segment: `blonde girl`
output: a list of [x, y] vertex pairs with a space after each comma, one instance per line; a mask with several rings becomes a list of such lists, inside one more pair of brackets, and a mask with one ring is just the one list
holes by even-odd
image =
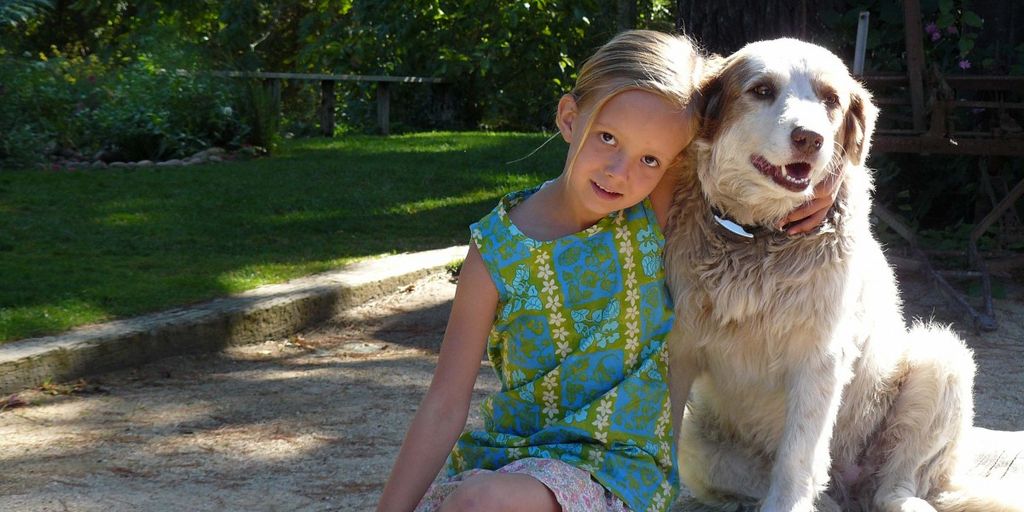
[[[380, 511], [435, 510], [527, 510], [531, 511], [666, 510], [674, 499], [678, 483], [671, 427], [664, 339], [672, 323], [672, 306], [664, 285], [661, 224], [666, 219], [674, 180], [668, 170], [691, 139], [697, 126], [687, 107], [707, 62], [686, 38], [649, 31], [630, 31], [617, 35], [584, 63], [575, 88], [559, 100], [556, 123], [569, 147], [565, 167], [558, 178], [533, 189], [508, 194], [488, 216], [471, 226], [471, 245], [462, 270], [433, 380], [411, 424], [379, 504]], [[463, 432], [475, 381], [485, 352], [497, 373], [502, 388], [482, 404], [483, 430]], [[796, 219], [831, 206], [828, 195], [790, 217]], [[821, 221], [812, 217], [795, 230], [806, 230]], [[447, 458], [447, 474], [430, 485]]]

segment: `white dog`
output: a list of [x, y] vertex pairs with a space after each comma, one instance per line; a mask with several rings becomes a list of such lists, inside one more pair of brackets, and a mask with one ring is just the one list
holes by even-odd
[[[977, 493], [958, 479], [963, 436], [972, 423], [974, 365], [971, 351], [948, 329], [932, 325], [904, 326], [895, 278], [869, 227], [871, 176], [864, 164], [877, 112], [866, 92], [837, 57], [821, 47], [790, 39], [752, 43], [724, 60], [721, 70], [702, 88], [704, 125], [688, 151], [666, 234], [665, 263], [678, 317], [670, 342], [673, 403], [682, 403], [692, 386], [694, 392], [680, 430], [680, 477], [700, 501], [728, 510], [752, 504], [766, 511], [856, 510], [903, 511], [966, 510], [983, 511], [1018, 510], [1017, 505]], [[770, 227], [812, 196], [814, 185], [843, 168], [838, 198], [821, 229], [794, 238]]]

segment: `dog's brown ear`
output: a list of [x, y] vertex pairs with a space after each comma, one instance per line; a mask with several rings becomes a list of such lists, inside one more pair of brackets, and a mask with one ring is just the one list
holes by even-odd
[[708, 139], [713, 138], [720, 126], [724, 108], [725, 98], [725, 80], [720, 72], [716, 72], [702, 83], [694, 99], [697, 116], [700, 121], [700, 130], [697, 138]]
[[698, 134], [698, 138], [708, 140], [713, 139], [722, 125], [730, 103], [736, 99], [737, 81], [741, 80], [745, 67], [742, 59], [712, 55], [708, 60], [695, 99], [698, 107], [696, 111], [700, 122], [701, 128]]
[[878, 113], [878, 109], [874, 105], [870, 94], [861, 84], [854, 82], [850, 95], [850, 104], [844, 119], [844, 129], [843, 146], [849, 162], [855, 165], [862, 165], [868, 154], [871, 138], [873, 134]]

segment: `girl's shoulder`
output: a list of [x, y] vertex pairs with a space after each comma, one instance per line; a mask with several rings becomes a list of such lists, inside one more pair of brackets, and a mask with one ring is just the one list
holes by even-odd
[[521, 190], [509, 193], [502, 197], [492, 210], [478, 221], [470, 226], [472, 240], [479, 246], [482, 241], [506, 241], [519, 242], [523, 236], [511, 219], [509, 213], [522, 203], [541, 187], [537, 187]]

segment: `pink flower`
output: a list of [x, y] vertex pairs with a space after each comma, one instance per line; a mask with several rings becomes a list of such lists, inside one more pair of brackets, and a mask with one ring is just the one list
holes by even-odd
[[929, 23], [925, 25], [924, 30], [928, 33], [933, 35], [934, 38], [934, 34], [939, 32], [939, 30], [935, 22], [929, 22]]
[[931, 33], [931, 39], [933, 42], [938, 40], [941, 39], [941, 33], [937, 31]]
[[948, 34], [957, 34], [958, 32], [958, 30], [956, 26], [950, 25], [946, 30]]
[[968, 69], [972, 66], [971, 65], [970, 61], [966, 59], [961, 59], [958, 64], [959, 67], [964, 70]]

